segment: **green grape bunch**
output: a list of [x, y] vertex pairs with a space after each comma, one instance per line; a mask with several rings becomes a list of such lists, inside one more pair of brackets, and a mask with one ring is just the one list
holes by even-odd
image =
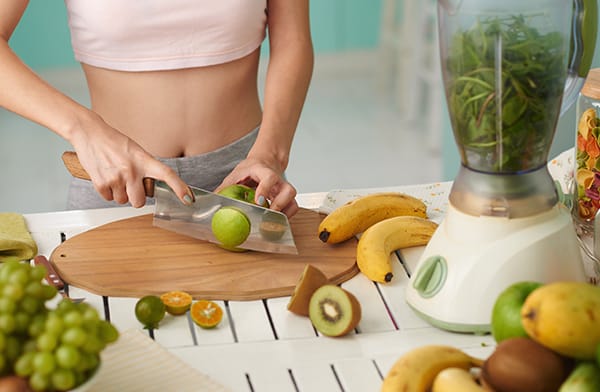
[[45, 303], [57, 295], [57, 289], [43, 282], [46, 271], [44, 267], [16, 261], [11, 261], [0, 265], [0, 376], [17, 376], [28, 380], [30, 388], [35, 391], [67, 391], [80, 385], [89, 379], [99, 366], [101, 351], [109, 344], [117, 340], [119, 335], [117, 329], [109, 322], [100, 318], [97, 310], [86, 303], [74, 303], [67, 299], [62, 299], [52, 310]]

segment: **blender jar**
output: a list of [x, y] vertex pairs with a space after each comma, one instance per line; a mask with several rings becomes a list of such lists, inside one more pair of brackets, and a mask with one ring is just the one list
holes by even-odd
[[590, 65], [596, 35], [596, 4], [586, 0], [506, 0], [502, 2], [487, 0], [439, 0], [440, 45], [443, 80], [452, 129], [461, 159], [461, 167], [449, 198], [451, 203], [461, 211], [474, 216], [501, 216], [512, 218], [532, 216], [551, 209], [558, 201], [558, 195], [546, 165], [559, 116], [576, 100]]

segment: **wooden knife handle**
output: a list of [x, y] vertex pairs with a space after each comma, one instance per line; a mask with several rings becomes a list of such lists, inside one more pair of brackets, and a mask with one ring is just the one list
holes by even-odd
[[[72, 151], [67, 151], [62, 154], [62, 159], [65, 166], [71, 175], [74, 177], [85, 180], [91, 180], [90, 176], [81, 164], [76, 153]], [[146, 177], [143, 181], [146, 197], [154, 197], [154, 179]]]
[[55, 287], [59, 290], [63, 289], [65, 285], [64, 283], [57, 273], [54, 267], [46, 257], [42, 255], [34, 257], [34, 265], [43, 265], [46, 269], [46, 274], [45, 278], [47, 282], [51, 285]]

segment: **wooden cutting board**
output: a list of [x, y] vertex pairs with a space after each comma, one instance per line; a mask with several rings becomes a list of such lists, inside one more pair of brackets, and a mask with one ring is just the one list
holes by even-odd
[[170, 290], [180, 290], [188, 292], [196, 299], [237, 300], [253, 300], [291, 295], [306, 264], [310, 263], [323, 271], [333, 284], [342, 283], [358, 273], [356, 262], [356, 238], [337, 245], [322, 243], [317, 237], [318, 226], [324, 215], [302, 208], [290, 221], [299, 255], [285, 255], [250, 251], [241, 253], [226, 251], [213, 244], [152, 226], [152, 214], [144, 215], [113, 222], [90, 230], [68, 239], [54, 250], [50, 259], [63, 279], [70, 284], [100, 295], [128, 297], [140, 297], [150, 294], [159, 295]]

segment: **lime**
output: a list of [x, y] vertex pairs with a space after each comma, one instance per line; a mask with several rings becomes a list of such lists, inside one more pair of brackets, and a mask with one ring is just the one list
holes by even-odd
[[136, 304], [135, 309], [135, 315], [139, 322], [143, 324], [145, 329], [157, 329], [159, 323], [164, 317], [166, 309], [164, 304], [158, 296], [152, 295], [142, 297]]
[[180, 291], [171, 291], [161, 295], [160, 298], [165, 305], [166, 310], [169, 314], [174, 315], [181, 315], [186, 313], [189, 309], [191, 305], [192, 301], [192, 296], [186, 292]]
[[190, 312], [191, 317], [194, 322], [200, 327], [208, 329], [216, 327], [221, 321], [223, 316], [223, 312], [221, 307], [216, 303], [212, 301], [204, 300], [200, 300], [195, 302], [191, 305]]
[[212, 231], [216, 239], [222, 244], [225, 249], [231, 248], [235, 248], [246, 240], [250, 234], [251, 224], [249, 219], [243, 211], [235, 207], [225, 206], [216, 211], [212, 218], [211, 225]]

